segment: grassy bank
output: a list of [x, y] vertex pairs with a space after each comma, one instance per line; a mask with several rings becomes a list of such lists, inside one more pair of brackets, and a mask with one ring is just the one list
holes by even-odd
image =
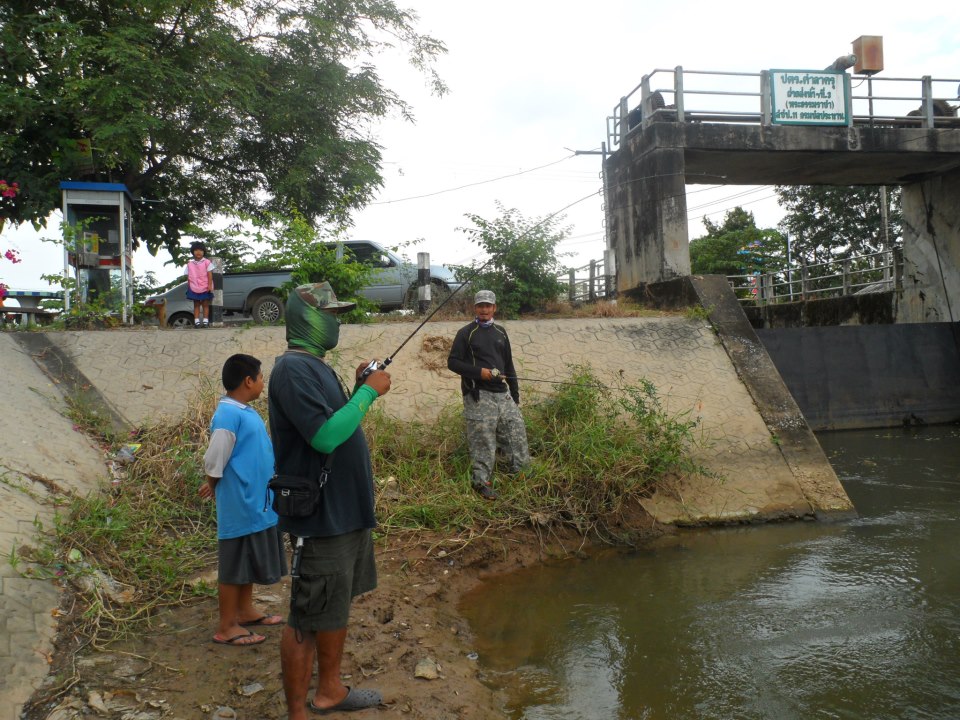
[[[565, 382], [551, 384], [553, 391], [523, 408], [533, 460], [530, 468], [516, 477], [498, 473], [494, 479], [501, 498], [496, 502], [483, 501], [469, 487], [469, 464], [460, 405], [446, 408], [434, 423], [400, 422], [374, 410], [364, 422], [376, 475], [379, 537], [383, 543], [427, 531], [466, 545], [475, 537], [523, 527], [534, 527], [540, 535], [561, 528], [611, 543], [631, 542], [631, 531], [623, 517], [644, 496], [679, 477], [702, 471], [689, 457], [696, 438], [696, 420], [666, 413], [651, 383], [603, 387], [588, 367], [576, 367]], [[60, 576], [77, 589], [76, 632], [99, 644], [128, 633], [160, 607], [180, 604], [215, 593], [213, 584], [189, 581], [216, 562], [215, 506], [199, 497], [207, 429], [218, 395], [212, 385], [194, 401], [189, 416], [142, 429], [135, 438], [140, 445], [132, 462], [117, 467], [117, 483], [108, 491], [85, 498], [73, 498], [59, 513], [46, 545], [20, 552], [18, 558], [32, 561], [22, 572]], [[111, 436], [89, 408], [73, 407], [74, 419], [116, 452], [131, 439]], [[265, 416], [265, 403], [258, 400], [257, 409]]]

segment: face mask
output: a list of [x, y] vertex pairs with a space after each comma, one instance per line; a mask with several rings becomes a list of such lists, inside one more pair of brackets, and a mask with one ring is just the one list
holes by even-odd
[[286, 324], [287, 345], [306, 350], [320, 356], [337, 346], [339, 339], [339, 321], [333, 313], [321, 310], [306, 303], [297, 292], [293, 290], [287, 303]]

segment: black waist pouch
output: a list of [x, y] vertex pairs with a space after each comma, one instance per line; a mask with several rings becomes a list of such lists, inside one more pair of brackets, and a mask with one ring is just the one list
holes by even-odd
[[301, 518], [313, 515], [319, 507], [321, 496], [322, 483], [316, 479], [298, 476], [282, 475], [275, 475], [269, 482], [268, 487], [273, 493], [272, 509], [281, 517]]

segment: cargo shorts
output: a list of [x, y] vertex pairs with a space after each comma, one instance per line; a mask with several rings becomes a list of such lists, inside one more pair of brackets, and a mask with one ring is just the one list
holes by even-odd
[[343, 535], [304, 539], [300, 567], [300, 579], [294, 579], [291, 588], [291, 603], [287, 625], [304, 633], [312, 633], [339, 630], [347, 627], [351, 602], [354, 597], [377, 588], [377, 576], [371, 529], [363, 529]]

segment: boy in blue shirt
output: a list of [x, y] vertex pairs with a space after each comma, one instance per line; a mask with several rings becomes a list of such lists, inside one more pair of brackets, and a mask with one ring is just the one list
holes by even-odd
[[221, 399], [212, 419], [210, 444], [203, 459], [207, 481], [199, 490], [201, 497], [215, 497], [218, 528], [218, 579], [219, 623], [213, 643], [241, 646], [261, 644], [266, 638], [247, 629], [251, 626], [271, 626], [284, 624], [280, 615], [267, 616], [253, 605], [253, 584], [276, 584], [287, 572], [286, 557], [281, 538], [276, 529], [278, 518], [267, 501], [267, 485], [273, 474], [274, 460], [272, 445], [262, 418], [249, 404], [263, 393], [264, 379], [259, 360], [249, 355], [237, 354], [227, 359], [222, 370], [222, 382], [227, 394]]

